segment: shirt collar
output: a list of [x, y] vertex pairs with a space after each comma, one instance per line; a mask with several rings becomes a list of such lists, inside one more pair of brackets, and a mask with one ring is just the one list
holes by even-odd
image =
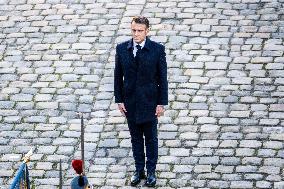
[[[146, 39], [142, 42], [144, 42], [143, 47], [144, 48], [147, 50], [150, 50], [152, 48], [151, 41], [147, 36]], [[133, 47], [137, 48], [134, 46], [134, 40], [132, 39], [131, 38], [128, 42], [127, 48], [128, 50], [132, 50], [135, 48]]]
[[136, 47], [136, 45], [140, 45], [141, 47], [141, 49], [145, 46], [146, 38], [145, 39], [142, 43], [139, 44], [137, 43], [133, 40], [133, 46]]

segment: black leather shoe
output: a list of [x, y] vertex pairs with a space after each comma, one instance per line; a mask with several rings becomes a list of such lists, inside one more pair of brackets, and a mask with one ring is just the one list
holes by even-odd
[[147, 178], [145, 184], [147, 187], [154, 187], [156, 183], [156, 178], [155, 173], [149, 173], [148, 175], [147, 173]]
[[131, 178], [131, 186], [135, 186], [140, 183], [141, 179], [145, 179], [146, 177], [145, 172], [144, 171], [140, 171], [139, 173], [139, 171], [135, 171], [133, 176]]

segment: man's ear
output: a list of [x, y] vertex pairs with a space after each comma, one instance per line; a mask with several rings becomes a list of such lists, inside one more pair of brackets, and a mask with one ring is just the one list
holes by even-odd
[[150, 31], [150, 27], [146, 29], [146, 35], [147, 33], [147, 36]]

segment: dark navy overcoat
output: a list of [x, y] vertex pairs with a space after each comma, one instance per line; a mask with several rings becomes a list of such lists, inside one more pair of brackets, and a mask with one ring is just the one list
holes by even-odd
[[139, 62], [136, 62], [133, 54], [133, 39], [130, 40], [117, 45], [116, 49], [114, 79], [114, 87], [115, 103], [124, 103], [127, 111], [126, 114], [127, 121], [134, 121], [137, 123], [141, 123], [151, 121], [156, 119], [155, 113], [157, 105], [168, 105], [168, 92], [167, 69], [165, 47], [157, 42], [151, 41], [147, 36], [145, 44], [141, 51]]

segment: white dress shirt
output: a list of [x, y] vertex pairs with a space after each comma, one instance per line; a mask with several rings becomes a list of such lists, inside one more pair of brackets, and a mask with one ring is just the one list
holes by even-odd
[[134, 58], [136, 55], [136, 53], [138, 49], [137, 49], [136, 45], [140, 45], [142, 50], [145, 44], [146, 38], [144, 41], [139, 44], [137, 43], [133, 40], [133, 48], [134, 46], [133, 51]]

